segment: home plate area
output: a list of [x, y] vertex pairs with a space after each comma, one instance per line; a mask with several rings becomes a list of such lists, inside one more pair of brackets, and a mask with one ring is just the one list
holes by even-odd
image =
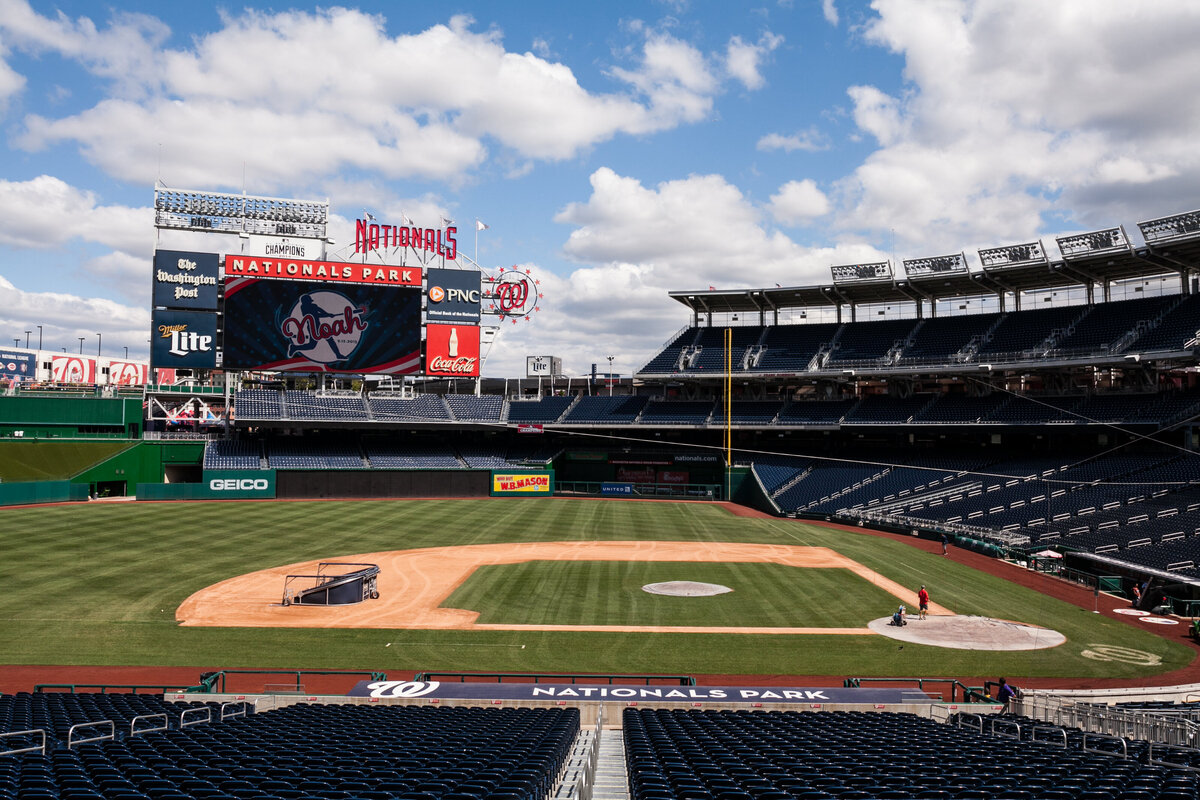
[[969, 615], [932, 615], [923, 620], [910, 616], [906, 626], [899, 627], [892, 625], [890, 616], [871, 621], [868, 626], [875, 633], [905, 642], [957, 649], [1005, 651], [1042, 649], [1058, 646], [1067, 640], [1064, 635], [1054, 630], [1008, 621]]

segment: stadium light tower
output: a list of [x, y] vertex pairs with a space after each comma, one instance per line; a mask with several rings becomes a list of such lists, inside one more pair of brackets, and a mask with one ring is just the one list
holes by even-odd
[[97, 332], [98, 342], [98, 346], [97, 353], [98, 359], [101, 355], [102, 337], [101, 333]]
[[79, 353], [82, 355], [82, 350], [83, 344], [85, 337], [77, 337], [79, 341], [80, 345]]
[[32, 331], [31, 330], [28, 330], [24, 331], [26, 337], [25, 342], [25, 348], [28, 349], [29, 345], [29, 337]]
[[14, 337], [14, 347], [19, 347], [20, 345], [20, 337]]
[[38, 350], [40, 351], [42, 349], [43, 339], [43, 325], [36, 325], [39, 333], [39, 346]]
[[608, 377], [609, 381], [609, 396], [611, 397], [613, 394], [612, 369], [612, 365], [616, 357], [610, 354], [607, 358], [609, 365], [609, 373]]

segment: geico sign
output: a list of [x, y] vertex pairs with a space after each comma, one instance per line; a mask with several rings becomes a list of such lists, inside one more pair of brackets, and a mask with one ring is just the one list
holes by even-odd
[[269, 481], [263, 478], [253, 479], [231, 479], [212, 479], [209, 484], [210, 490], [215, 491], [267, 490], [269, 486]]

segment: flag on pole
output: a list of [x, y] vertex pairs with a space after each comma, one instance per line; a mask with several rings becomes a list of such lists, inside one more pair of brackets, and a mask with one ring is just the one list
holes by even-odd
[[489, 225], [477, 219], [476, 220], [476, 230], [479, 231], [485, 230], [489, 228]]
[[375, 221], [376, 217], [368, 211], [364, 210], [363, 212], [366, 219], [370, 221]]
[[444, 228], [454, 225], [454, 220], [443, 217], [441, 219], [443, 229]]
[[401, 217], [405, 225], [412, 227], [416, 226], [415, 220], [402, 212]]

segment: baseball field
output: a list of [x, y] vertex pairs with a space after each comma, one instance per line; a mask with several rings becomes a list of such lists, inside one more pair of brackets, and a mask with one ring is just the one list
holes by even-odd
[[[1196, 654], [1181, 636], [1166, 636], [1037, 590], [908, 540], [787, 520], [737, 516], [718, 504], [556, 499], [190, 503], [94, 503], [2, 510], [4, 558], [0, 559], [0, 663], [11, 665], [129, 665], [245, 668], [626, 673], [773, 676], [956, 676], [1142, 680], [1183, 668]], [[1047, 628], [1066, 638], [1057, 646], [1011, 651], [936, 646], [891, 638], [867, 627], [911, 600], [922, 583], [930, 589], [936, 615], [974, 615]], [[381, 562], [380, 599], [342, 608], [282, 607], [283, 574], [311, 569], [318, 562], [366, 558]], [[672, 581], [711, 583], [733, 591], [695, 597], [650, 594], [644, 585]]]

